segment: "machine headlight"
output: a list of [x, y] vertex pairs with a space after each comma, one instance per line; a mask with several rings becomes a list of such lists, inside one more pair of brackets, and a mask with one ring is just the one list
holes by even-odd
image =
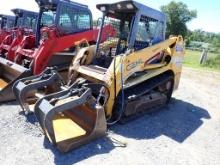
[[104, 6], [103, 6], [99, 9], [103, 12], [107, 11], [106, 10], [106, 7]]
[[121, 4], [117, 4], [117, 8], [119, 9], [123, 8], [121, 6]]
[[129, 9], [134, 9], [134, 6], [132, 4], [128, 4], [125, 6]]

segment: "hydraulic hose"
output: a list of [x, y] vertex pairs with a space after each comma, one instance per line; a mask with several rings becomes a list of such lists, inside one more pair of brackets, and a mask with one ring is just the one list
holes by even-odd
[[123, 78], [124, 80], [123, 75], [123, 68], [124, 54], [121, 58], [121, 64], [120, 68], [121, 74], [121, 109], [120, 113], [115, 121], [109, 123], [107, 122], [108, 125], [113, 125], [117, 123], [119, 121], [120, 121], [121, 118], [124, 112], [124, 82]]

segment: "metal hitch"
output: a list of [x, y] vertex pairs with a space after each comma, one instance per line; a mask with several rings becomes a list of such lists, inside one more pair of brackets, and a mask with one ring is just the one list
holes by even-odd
[[92, 96], [91, 89], [86, 87], [77, 88], [73, 86], [66, 90], [48, 95], [40, 99], [35, 105], [34, 111], [42, 129], [47, 137], [52, 143], [56, 145], [61, 152], [66, 152], [89, 142], [95, 139], [105, 135], [107, 127], [105, 115], [104, 108], [97, 103], [96, 99]]

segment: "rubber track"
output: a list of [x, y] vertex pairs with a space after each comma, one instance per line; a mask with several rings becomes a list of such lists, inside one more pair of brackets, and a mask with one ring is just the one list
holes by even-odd
[[[168, 73], [165, 73], [150, 79], [135, 86], [125, 89], [124, 94], [124, 107], [126, 107], [126, 104], [130, 101], [129, 98], [128, 100], [129, 96], [137, 95], [141, 95], [133, 100], [132, 98], [132, 101], [139, 99], [139, 97], [140, 97], [150, 92], [158, 86], [173, 78], [173, 76], [172, 75]], [[120, 115], [118, 114], [122, 111], [121, 109], [122, 101], [121, 92], [120, 92], [117, 98], [113, 113], [114, 117]], [[125, 117], [123, 114], [120, 122], [121, 123], [123, 123], [132, 120], [130, 119], [134, 119], [143, 114], [143, 112], [140, 112], [139, 114], [133, 115], [129, 117]], [[162, 106], [159, 106], [158, 108], [156, 107], [155, 106], [152, 110], [146, 111], [144, 111], [150, 113]]]

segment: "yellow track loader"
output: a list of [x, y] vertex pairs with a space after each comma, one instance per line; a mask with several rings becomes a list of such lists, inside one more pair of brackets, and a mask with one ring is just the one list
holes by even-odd
[[[177, 89], [180, 78], [184, 53], [184, 43], [181, 36], [171, 37], [165, 41], [165, 15], [158, 11], [143, 5], [134, 1], [123, 1], [111, 4], [101, 4], [97, 5], [98, 9], [103, 12], [103, 17], [100, 23], [100, 29], [97, 41], [97, 44], [80, 49], [69, 68], [67, 84], [64, 82], [55, 69], [48, 68], [45, 72], [37, 76], [22, 79], [16, 82], [13, 88], [14, 93], [23, 110], [27, 112], [34, 111], [45, 134], [49, 140], [59, 148], [62, 152], [66, 152], [99, 137], [104, 136], [108, 125], [113, 125], [119, 121], [123, 121], [137, 114], [148, 111], [168, 103], [171, 97], [173, 90]], [[102, 35], [102, 30], [105, 25], [111, 23], [117, 30], [117, 37], [110, 37], [103, 43], [100, 42]]]

